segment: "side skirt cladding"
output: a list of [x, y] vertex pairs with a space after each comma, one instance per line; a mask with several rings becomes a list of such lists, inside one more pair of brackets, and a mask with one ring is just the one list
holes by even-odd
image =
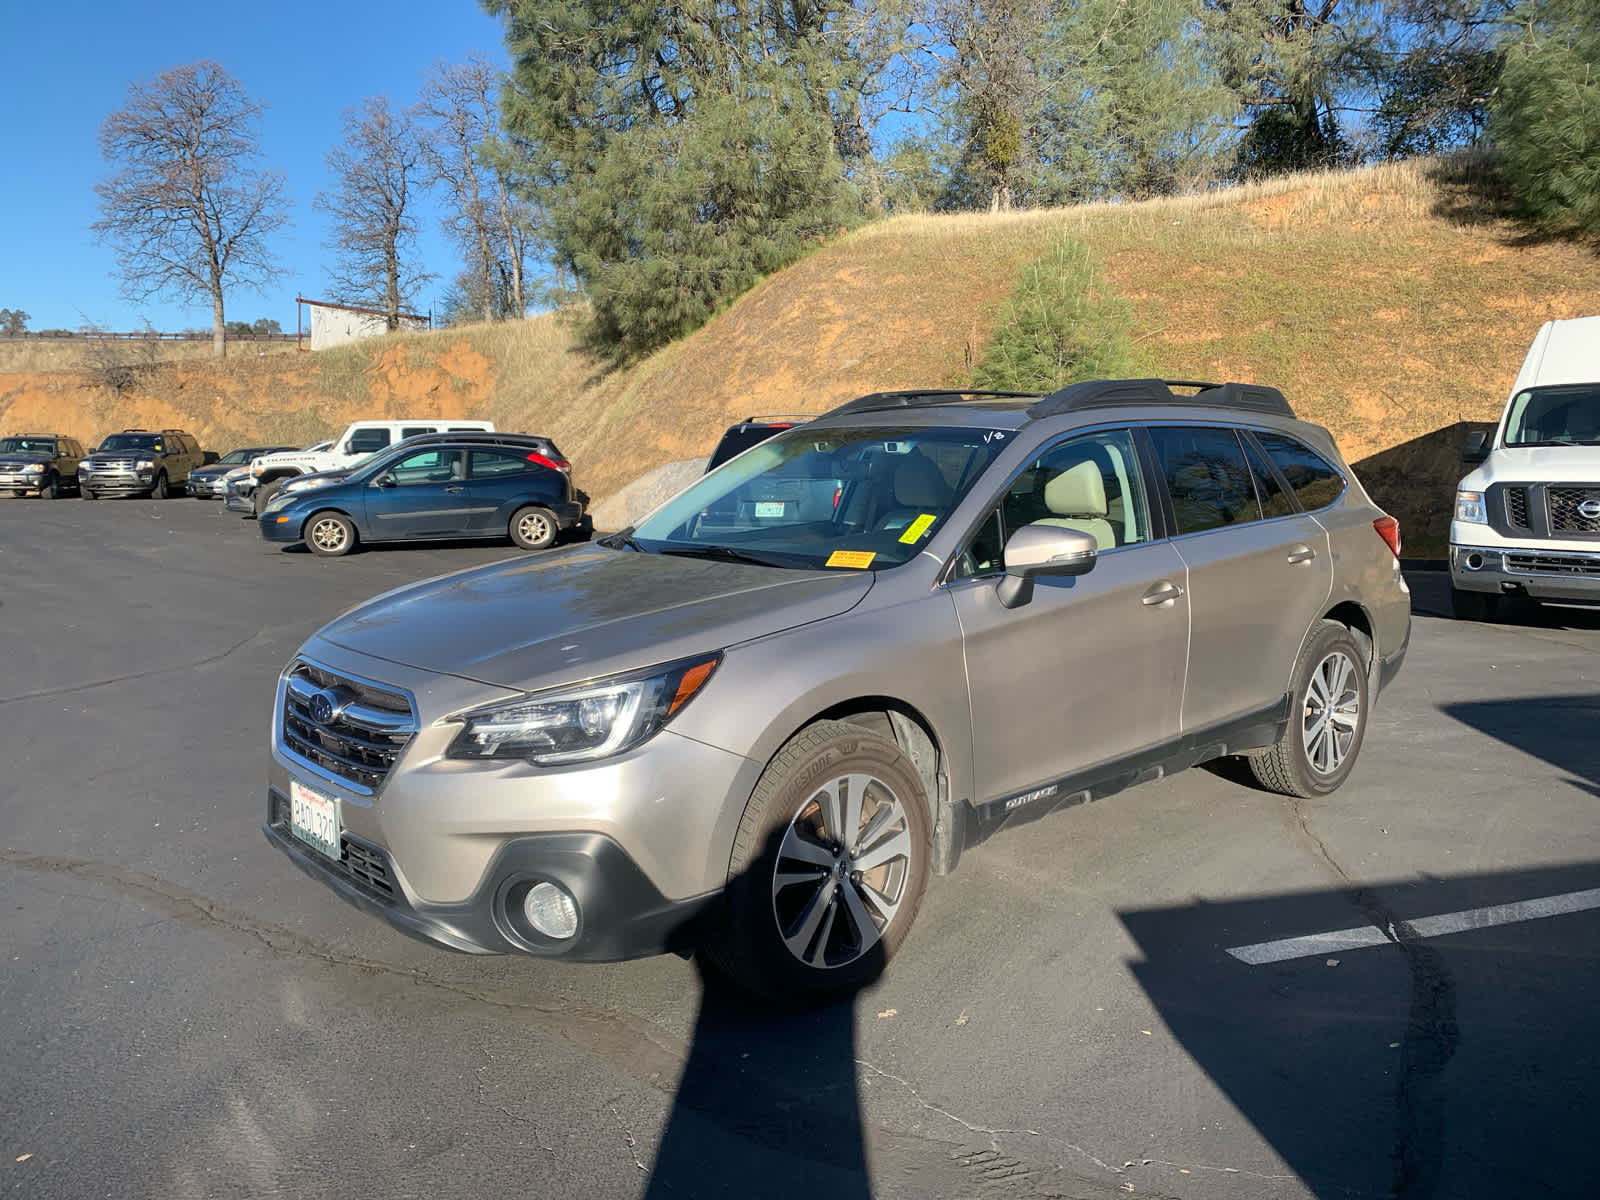
[[975, 847], [1005, 828], [1026, 824], [1057, 811], [1094, 801], [1207, 761], [1272, 745], [1282, 737], [1290, 718], [1291, 696], [1287, 694], [1268, 708], [1222, 724], [1185, 734], [1173, 741], [1144, 752], [1038, 784], [1026, 790], [977, 804], [968, 802], [950, 806], [962, 826], [957, 846]]

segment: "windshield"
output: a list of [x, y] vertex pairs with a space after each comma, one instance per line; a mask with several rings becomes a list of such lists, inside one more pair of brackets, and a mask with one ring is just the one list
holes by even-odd
[[160, 452], [163, 447], [163, 440], [160, 435], [147, 433], [141, 434], [121, 433], [107, 436], [99, 447], [99, 451], [147, 451]]
[[768, 440], [708, 475], [634, 529], [631, 544], [646, 552], [700, 556], [810, 569], [880, 569], [901, 564], [918, 553], [1005, 444], [1009, 431], [978, 428], [926, 427], [826, 428], [811, 424]]
[[0, 452], [55, 454], [55, 439], [47, 439], [14, 436], [0, 439]]
[[218, 465], [231, 465], [245, 463], [253, 457], [258, 456], [263, 452], [258, 449], [239, 449], [222, 456], [218, 461]]
[[1565, 445], [1600, 445], [1600, 382], [1529, 389], [1513, 397], [1504, 442], [1508, 446]]

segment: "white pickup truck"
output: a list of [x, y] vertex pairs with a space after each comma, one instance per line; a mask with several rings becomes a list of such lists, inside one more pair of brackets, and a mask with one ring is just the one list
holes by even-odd
[[1460, 619], [1492, 620], [1503, 595], [1539, 600], [1600, 602], [1600, 316], [1545, 322], [1534, 339], [1492, 439], [1481, 432], [1469, 436], [1464, 459], [1477, 465], [1458, 485], [1449, 538], [1453, 612]]
[[250, 464], [254, 511], [259, 514], [284, 481], [299, 475], [352, 467], [369, 456], [403, 439], [422, 434], [452, 431], [494, 431], [493, 422], [476, 420], [408, 419], [404, 420], [365, 420], [353, 422], [324, 448], [285, 452], [255, 458]]

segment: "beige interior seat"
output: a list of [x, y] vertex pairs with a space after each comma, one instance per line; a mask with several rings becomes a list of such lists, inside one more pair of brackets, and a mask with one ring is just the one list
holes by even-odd
[[874, 527], [881, 532], [904, 529], [923, 514], [941, 515], [950, 502], [952, 490], [936, 464], [919, 450], [915, 450], [896, 461], [891, 482], [893, 506], [876, 521]]
[[1052, 515], [1035, 521], [1030, 524], [1074, 529], [1092, 535], [1101, 551], [1117, 546], [1115, 530], [1107, 517], [1108, 509], [1104, 483], [1099, 466], [1091, 461], [1085, 461], [1060, 472], [1044, 486], [1044, 503]]

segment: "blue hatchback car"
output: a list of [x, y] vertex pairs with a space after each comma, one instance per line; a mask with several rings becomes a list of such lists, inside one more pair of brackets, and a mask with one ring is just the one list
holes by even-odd
[[382, 456], [340, 478], [320, 479], [308, 476], [300, 487], [285, 486], [268, 504], [257, 520], [264, 540], [288, 544], [303, 541], [314, 554], [331, 557], [346, 554], [363, 542], [464, 538], [508, 538], [525, 549], [542, 549], [553, 544], [559, 533], [580, 523], [585, 509], [567, 474], [549, 465], [549, 458], [524, 446], [487, 444], [464, 438], [458, 442], [430, 440], [428, 444]]

